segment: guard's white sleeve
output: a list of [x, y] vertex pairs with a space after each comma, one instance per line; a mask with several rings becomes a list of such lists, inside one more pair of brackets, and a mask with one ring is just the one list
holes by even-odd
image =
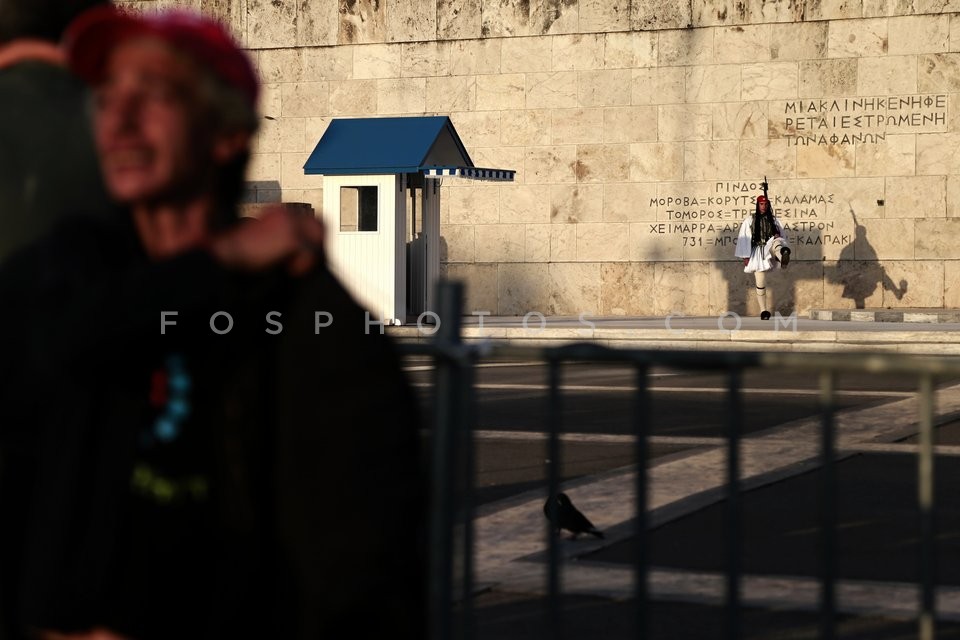
[[751, 227], [752, 217], [744, 220], [741, 226], [737, 240], [735, 254], [736, 257], [743, 258], [749, 258], [752, 252], [751, 241], [752, 236]]

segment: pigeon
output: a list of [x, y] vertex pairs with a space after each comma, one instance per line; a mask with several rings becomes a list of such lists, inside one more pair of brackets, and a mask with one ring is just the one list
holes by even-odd
[[576, 539], [580, 533], [588, 533], [602, 539], [604, 535], [573, 505], [569, 497], [564, 493], [559, 493], [554, 500], [548, 499], [544, 505], [544, 513], [548, 520], [554, 525], [554, 529], [558, 532], [562, 529], [566, 529], [572, 533], [571, 539]]

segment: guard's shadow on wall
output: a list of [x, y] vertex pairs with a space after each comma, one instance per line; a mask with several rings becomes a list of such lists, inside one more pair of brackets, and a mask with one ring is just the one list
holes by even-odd
[[874, 295], [879, 285], [883, 290], [891, 292], [899, 301], [907, 293], [908, 281], [901, 279], [898, 284], [893, 281], [879, 261], [874, 247], [870, 244], [866, 228], [858, 223], [855, 213], [852, 208], [850, 211], [855, 227], [854, 241], [843, 248], [839, 256], [838, 265], [826, 269], [826, 281], [843, 286], [841, 297], [852, 300], [856, 309], [865, 309], [866, 301]]

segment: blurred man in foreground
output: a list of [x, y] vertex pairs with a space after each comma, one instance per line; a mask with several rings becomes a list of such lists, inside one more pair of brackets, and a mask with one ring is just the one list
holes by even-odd
[[104, 0], [0, 0], [0, 102], [0, 262], [14, 250], [38, 238], [63, 216], [72, 213], [106, 214], [110, 207], [98, 170], [86, 109], [87, 91], [82, 82], [67, 70], [65, 57], [57, 45], [64, 29], [77, 14], [94, 5], [105, 4]]
[[[0, 335], [14, 335], [27, 346], [19, 363], [20, 377], [49, 390], [49, 407], [20, 424], [40, 431], [38, 480], [18, 590], [23, 627], [47, 638], [339, 637], [402, 630], [419, 637], [422, 612], [419, 547], [420, 480], [414, 403], [389, 344], [376, 332], [366, 335], [363, 313], [323, 265], [320, 221], [279, 210], [238, 226], [236, 208], [256, 121], [257, 80], [247, 58], [217, 23], [190, 13], [160, 13], [137, 17], [102, 8], [81, 16], [66, 35], [69, 66], [95, 88], [95, 137], [108, 192], [130, 211], [119, 224], [95, 224], [79, 218], [0, 268], [0, 297], [26, 311], [0, 321]], [[330, 313], [334, 324], [319, 328], [316, 312]], [[408, 529], [395, 529], [405, 519], [415, 523]]]

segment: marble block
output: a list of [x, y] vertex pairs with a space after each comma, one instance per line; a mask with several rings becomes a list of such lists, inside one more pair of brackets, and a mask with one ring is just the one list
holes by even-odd
[[551, 231], [554, 225], [548, 224], [526, 224], [524, 227], [524, 262], [530, 263], [545, 262], [550, 262], [550, 257]]
[[604, 185], [576, 184], [572, 185], [550, 185], [550, 219], [553, 224], [564, 224], [587, 222], [599, 222], [603, 220], [604, 214]]
[[895, 17], [890, 18], [888, 24], [888, 54], [893, 55], [944, 52], [949, 51], [950, 16], [945, 14], [939, 15], [926, 15]]
[[475, 242], [476, 262], [483, 263], [524, 262], [524, 226], [513, 224], [482, 224], [475, 226]]
[[450, 75], [450, 62], [451, 42], [425, 42], [403, 43], [401, 47], [401, 77], [442, 76]]
[[577, 260], [581, 262], [619, 262], [628, 261], [630, 253], [629, 234], [629, 225], [621, 223], [582, 223], [575, 225], [577, 236]]
[[338, 44], [380, 43], [386, 41], [386, 22], [385, 17], [386, 3], [379, 0], [340, 0], [340, 18], [338, 34]]
[[660, 66], [674, 66], [710, 64], [714, 59], [714, 30], [705, 28], [696, 29], [661, 31], [659, 35], [659, 47], [658, 54]]
[[478, 38], [482, 36], [481, 5], [475, 0], [437, 0], [437, 38], [445, 40], [452, 40]]
[[342, 80], [354, 79], [354, 46], [333, 46], [331, 47], [309, 47], [300, 49], [302, 56], [302, 66], [300, 73], [303, 81]]
[[941, 53], [921, 56], [919, 60], [919, 67], [918, 88], [921, 93], [955, 93], [960, 91], [960, 53]]
[[888, 20], [884, 18], [844, 21], [834, 21], [829, 23], [829, 32], [827, 44], [827, 53], [829, 58], [846, 58], [866, 56], [882, 56], [887, 54], [888, 48]]
[[422, 114], [425, 110], [426, 78], [400, 78], [398, 79], [385, 79], [377, 80], [377, 101], [379, 114]]
[[591, 107], [626, 105], [631, 104], [632, 96], [632, 71], [627, 69], [582, 71], [577, 72], [578, 92], [578, 102], [580, 106]]
[[579, 18], [578, 24], [580, 32], [587, 33], [631, 30], [631, 0], [579, 0], [578, 4]]
[[297, 30], [296, 37], [298, 46], [313, 46], [336, 45], [338, 41], [339, 29], [339, 0], [299, 0], [299, 7], [296, 24]]
[[771, 178], [790, 178], [796, 176], [797, 162], [797, 147], [786, 140], [780, 140], [758, 139], [759, 140], [742, 140], [740, 146], [740, 173], [744, 178], [761, 175]]
[[858, 94], [866, 96], [873, 96], [916, 93], [918, 88], [918, 60], [916, 56], [887, 56], [875, 58], [861, 58], [858, 62], [857, 78], [858, 82]]
[[551, 131], [553, 144], [573, 144], [590, 142], [596, 140], [598, 132], [602, 130], [604, 114], [604, 110], [596, 107], [591, 109], [564, 109], [551, 111]]
[[797, 22], [771, 25], [770, 48], [770, 60], [809, 60], [822, 58], [828, 56], [828, 47], [829, 27], [834, 23], [822, 22]]
[[652, 315], [702, 315], [706, 309], [710, 281], [709, 264], [701, 262], [684, 263], [661, 262], [654, 264], [654, 286], [652, 300]]
[[604, 39], [603, 34], [592, 34], [576, 34], [557, 36], [548, 39], [552, 42], [552, 70], [588, 70], [604, 68]]
[[601, 306], [600, 313], [605, 316], [637, 316], [649, 313], [650, 293], [653, 289], [654, 267], [651, 263], [622, 262], [618, 263], [601, 263]]
[[553, 262], [572, 262], [576, 260], [576, 225], [570, 224], [566, 225], [552, 225], [550, 235], [550, 260]]
[[452, 121], [458, 132], [463, 143], [468, 150], [477, 147], [494, 147], [500, 145], [501, 133], [500, 113], [492, 111], [476, 112], [453, 112], [449, 114]]
[[827, 144], [823, 145], [814, 144], [804, 145], [796, 146], [797, 154], [797, 175], [802, 178], [817, 177], [843, 177], [855, 175], [856, 168], [855, 149], [854, 145]]
[[650, 31], [674, 29], [686, 29], [693, 26], [692, 3], [684, 2], [676, 2], [672, 0], [658, 0], [646, 2], [631, 2], [631, 24], [633, 30], [642, 31]]
[[712, 105], [692, 105], [681, 104], [660, 106], [658, 112], [658, 136], [660, 141], [698, 140], [709, 140], [712, 136], [713, 110]]
[[658, 112], [655, 106], [626, 106], [624, 107], [610, 107], [602, 110], [603, 142], [608, 143], [626, 143], [650, 141], [656, 140], [658, 131]]
[[652, 142], [648, 143], [632, 144], [630, 148], [630, 167], [629, 176], [631, 181], [647, 182], [678, 181], [683, 179], [683, 142]]
[[765, 24], [750, 24], [752, 25], [720, 27], [716, 29], [714, 36], [715, 58], [717, 63], [754, 63], [771, 59], [771, 46], [772, 26]]
[[916, 170], [917, 175], [952, 175], [960, 173], [960, 133], [945, 133], [941, 134], [917, 134], [916, 139], [916, 153], [917, 157]]
[[747, 88], [741, 84], [741, 65], [731, 64], [723, 65], [705, 65], [686, 68], [685, 77], [685, 103], [720, 103], [737, 102], [741, 100], [742, 90]]
[[425, 97], [426, 112], [445, 114], [458, 111], [472, 111], [476, 105], [476, 85], [474, 77], [466, 76], [456, 76], [452, 77], [434, 77], [426, 78]]
[[743, 100], [768, 100], [796, 98], [798, 94], [799, 76], [799, 67], [797, 62], [770, 62], [768, 63], [748, 64], [742, 65], [742, 94]]
[[550, 283], [547, 309], [542, 312], [546, 315], [560, 315], [579, 316], [580, 314], [595, 315], [599, 313], [600, 305], [600, 263], [552, 263], [547, 266]]
[[841, 254], [841, 259], [850, 259], [866, 261], [904, 259], [909, 260], [914, 258], [915, 225], [913, 220], [903, 218], [899, 219], [867, 219], [859, 220], [855, 230], [855, 235], [852, 253], [845, 255]]
[[385, 35], [388, 42], [428, 41], [436, 38], [437, 28], [437, 0], [385, 0]]
[[441, 228], [441, 262], [452, 263], [471, 263], [476, 261], [475, 242], [475, 225], [446, 225]]
[[657, 66], [658, 39], [656, 33], [648, 32], [627, 31], [605, 33], [603, 47], [604, 68], [626, 68], [631, 69]]
[[630, 157], [629, 145], [620, 144], [577, 145], [577, 158], [575, 168], [577, 182], [613, 182], [627, 180], [629, 175]]
[[882, 263], [885, 273], [882, 289], [883, 293], [883, 306], [893, 308], [936, 308], [944, 306], [944, 262], [940, 260], [916, 260], [914, 261], [890, 261]]
[[820, 98], [828, 96], [842, 96], [855, 95], [857, 88], [857, 59], [840, 59], [801, 61], [799, 69], [799, 88], [798, 93], [801, 98]]
[[539, 110], [512, 110], [500, 112], [501, 124], [501, 144], [507, 146], [541, 146], [548, 145], [552, 142], [551, 129], [552, 114], [550, 110], [543, 109]]
[[807, 0], [805, 7], [804, 19], [809, 20], [834, 20], [836, 21], [863, 17], [863, 0]]
[[402, 53], [402, 46], [398, 44], [374, 44], [353, 47], [353, 79], [394, 79], [400, 76]]
[[[502, 315], [524, 315], [534, 310], [548, 316], [551, 284], [548, 264], [499, 264], [498, 269], [498, 312]], [[532, 319], [532, 326], [537, 326], [537, 319]]]
[[500, 314], [498, 300], [498, 281], [499, 269], [498, 265], [472, 264], [448, 264], [446, 268], [446, 277], [452, 280], [459, 280], [465, 282], [465, 289], [464, 312], [471, 314], [478, 311], [488, 312], [494, 315]]
[[293, 0], [246, 0], [246, 34], [245, 43], [247, 47], [254, 48], [294, 47], [297, 43], [297, 3]]
[[608, 183], [603, 186], [603, 221], [608, 222], [632, 222], [653, 221], [657, 219], [657, 210], [649, 204], [657, 195], [657, 184], [650, 182], [645, 183], [626, 182], [622, 183]]
[[329, 107], [330, 115], [337, 116], [375, 115], [378, 111], [377, 100], [377, 80], [347, 80], [345, 81], [333, 81], [329, 83], [330, 92], [329, 99]]
[[445, 199], [449, 207], [449, 224], [456, 225], [487, 225], [498, 224], [500, 220], [499, 205], [499, 186], [485, 186], [463, 186], [453, 187], [443, 193], [442, 201]]
[[635, 105], [683, 103], [685, 96], [685, 69], [681, 67], [664, 68], [659, 68], [632, 69], [632, 76], [631, 103]]
[[528, 0], [481, 0], [481, 36], [485, 38], [491, 38], [529, 35], [530, 19], [530, 4]]
[[946, 194], [946, 213], [947, 217], [960, 217], [960, 176], [952, 175], [947, 177]]
[[281, 116], [286, 117], [309, 117], [326, 115], [329, 111], [329, 82], [303, 82], [301, 83], [285, 83], [281, 85]]
[[573, 71], [563, 71], [547, 73], [526, 73], [526, 96], [525, 103], [527, 108], [571, 108], [579, 106], [577, 72]]
[[915, 253], [914, 258], [918, 260], [929, 259], [956, 259], [956, 235], [960, 230], [960, 219], [954, 218], [944, 219], [915, 219]]
[[652, 222], [630, 223], [630, 245], [631, 249], [630, 260], [636, 262], [643, 262], [660, 263], [666, 261], [682, 261], [683, 248], [679, 238], [665, 234], [659, 234], [651, 232]]
[[886, 192], [885, 187], [885, 179], [881, 177], [869, 178], [828, 178], [823, 181], [824, 185], [822, 191], [830, 196], [830, 201], [826, 206], [827, 217], [833, 219], [850, 216], [852, 212], [859, 220], [884, 217]]
[[475, 39], [450, 42], [450, 69], [451, 75], [476, 75], [499, 74], [501, 70], [502, 39]]
[[546, 224], [550, 222], [551, 214], [551, 188], [547, 185], [511, 185], [507, 184], [500, 187], [500, 222], [505, 224], [512, 223], [537, 223]]
[[915, 172], [916, 162], [916, 136], [905, 134], [903, 135], [886, 135], [885, 139], [876, 143], [864, 143], [856, 145], [856, 175], [861, 176], [898, 176], [911, 175]]
[[713, 139], [767, 139], [769, 131], [767, 112], [769, 103], [762, 101], [754, 102], [736, 102], [716, 105], [713, 115]]
[[732, 180], [740, 177], [739, 142], [735, 141], [696, 141], [684, 143], [684, 180]]
[[577, 33], [579, 18], [578, 3], [574, 0], [531, 0], [529, 9], [530, 17], [530, 34], [535, 35], [562, 34]]
[[572, 183], [578, 181], [575, 169], [577, 162], [577, 147], [573, 145], [555, 145], [540, 147], [527, 147], [524, 165], [526, 183]]
[[517, 73], [550, 72], [553, 67], [553, 49], [552, 38], [544, 37], [517, 37], [503, 39], [501, 46], [501, 61], [500, 68], [502, 73]]

